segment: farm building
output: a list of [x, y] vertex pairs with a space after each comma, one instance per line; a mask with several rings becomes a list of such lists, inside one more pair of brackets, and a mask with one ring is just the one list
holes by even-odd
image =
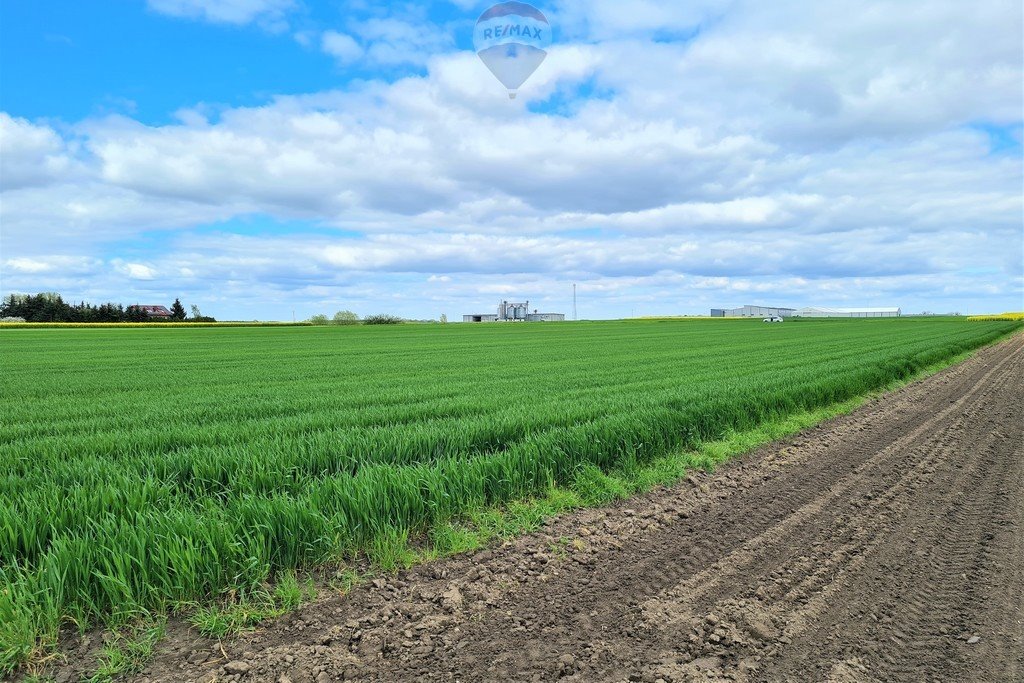
[[762, 318], [776, 316], [785, 318], [794, 315], [796, 309], [780, 307], [771, 307], [746, 305], [739, 308], [729, 309], [711, 309], [711, 317], [747, 317]]
[[805, 307], [796, 311], [794, 315], [800, 317], [856, 318], [898, 317], [902, 315], [901, 309], [897, 307], [839, 308], [817, 307]]
[[138, 309], [146, 313], [148, 317], [155, 318], [172, 318], [172, 312], [164, 306], [160, 305], [134, 305], [132, 308]]
[[468, 314], [463, 316], [463, 322], [513, 322], [517, 321], [525, 322], [565, 321], [565, 315], [561, 313], [541, 313], [535, 309], [531, 314], [528, 301], [520, 303], [503, 301], [498, 305], [497, 314]]

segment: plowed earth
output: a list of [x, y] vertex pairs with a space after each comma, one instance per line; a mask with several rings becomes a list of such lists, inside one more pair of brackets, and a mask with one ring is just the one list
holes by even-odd
[[1018, 335], [954, 367], [869, 403], [857, 411], [740, 457], [711, 475], [701, 475], [608, 508], [573, 513], [505, 546], [434, 563], [356, 588], [346, 596], [320, 600], [259, 631], [218, 643], [201, 638], [182, 626], [174, 627], [140, 680], [336, 681], [773, 681], [1022, 681], [1024, 670], [1024, 336]]

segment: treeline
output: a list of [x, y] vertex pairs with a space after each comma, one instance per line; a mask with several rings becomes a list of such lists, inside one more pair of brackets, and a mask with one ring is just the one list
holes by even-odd
[[171, 315], [167, 317], [149, 315], [144, 309], [131, 305], [125, 307], [121, 304], [107, 303], [96, 305], [84, 302], [75, 304], [64, 301], [60, 294], [49, 292], [45, 292], [34, 295], [12, 294], [5, 297], [0, 305], [0, 319], [7, 319], [29, 322], [105, 323], [118, 322], [149, 322], [176, 321], [215, 322], [214, 318], [202, 315], [197, 306], [192, 306], [192, 317], [187, 317], [184, 307], [177, 298], [169, 308]]
[[370, 325], [391, 325], [400, 324], [407, 321], [398, 316], [387, 314], [380, 314], [370, 315], [362, 319], [355, 313], [348, 310], [336, 312], [333, 318], [329, 318], [324, 314], [315, 314], [305, 322], [314, 325], [355, 325], [359, 324]]

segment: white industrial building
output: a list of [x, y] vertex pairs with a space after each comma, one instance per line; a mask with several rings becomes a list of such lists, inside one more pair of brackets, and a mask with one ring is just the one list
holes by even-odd
[[711, 309], [710, 317], [732, 317], [755, 318], [782, 317], [780, 318], [797, 317], [860, 318], [897, 317], [902, 315], [900, 307], [872, 307], [838, 308], [814, 306], [797, 309], [792, 308], [746, 305], [738, 308], [728, 309]]
[[746, 305], [739, 308], [729, 309], [711, 309], [711, 317], [749, 317], [756, 318], [779, 317], [785, 318], [794, 315], [796, 309], [780, 307], [771, 307]]
[[838, 308], [818, 307], [805, 307], [796, 311], [792, 315], [799, 317], [852, 318], [869, 318], [898, 317], [902, 315], [901, 308], [895, 307]]

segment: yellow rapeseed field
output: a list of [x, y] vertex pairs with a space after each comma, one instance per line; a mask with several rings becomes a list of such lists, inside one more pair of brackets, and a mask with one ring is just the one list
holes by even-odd
[[130, 328], [134, 327], [145, 328], [183, 327], [191, 328], [204, 327], [266, 327], [289, 326], [306, 326], [310, 323], [272, 322], [186, 322], [106, 322], [88, 323], [66, 322], [0, 322], [0, 329], [7, 328]]
[[1024, 312], [1007, 312], [1001, 314], [969, 316], [968, 320], [973, 321], [1011, 321], [1024, 320]]

